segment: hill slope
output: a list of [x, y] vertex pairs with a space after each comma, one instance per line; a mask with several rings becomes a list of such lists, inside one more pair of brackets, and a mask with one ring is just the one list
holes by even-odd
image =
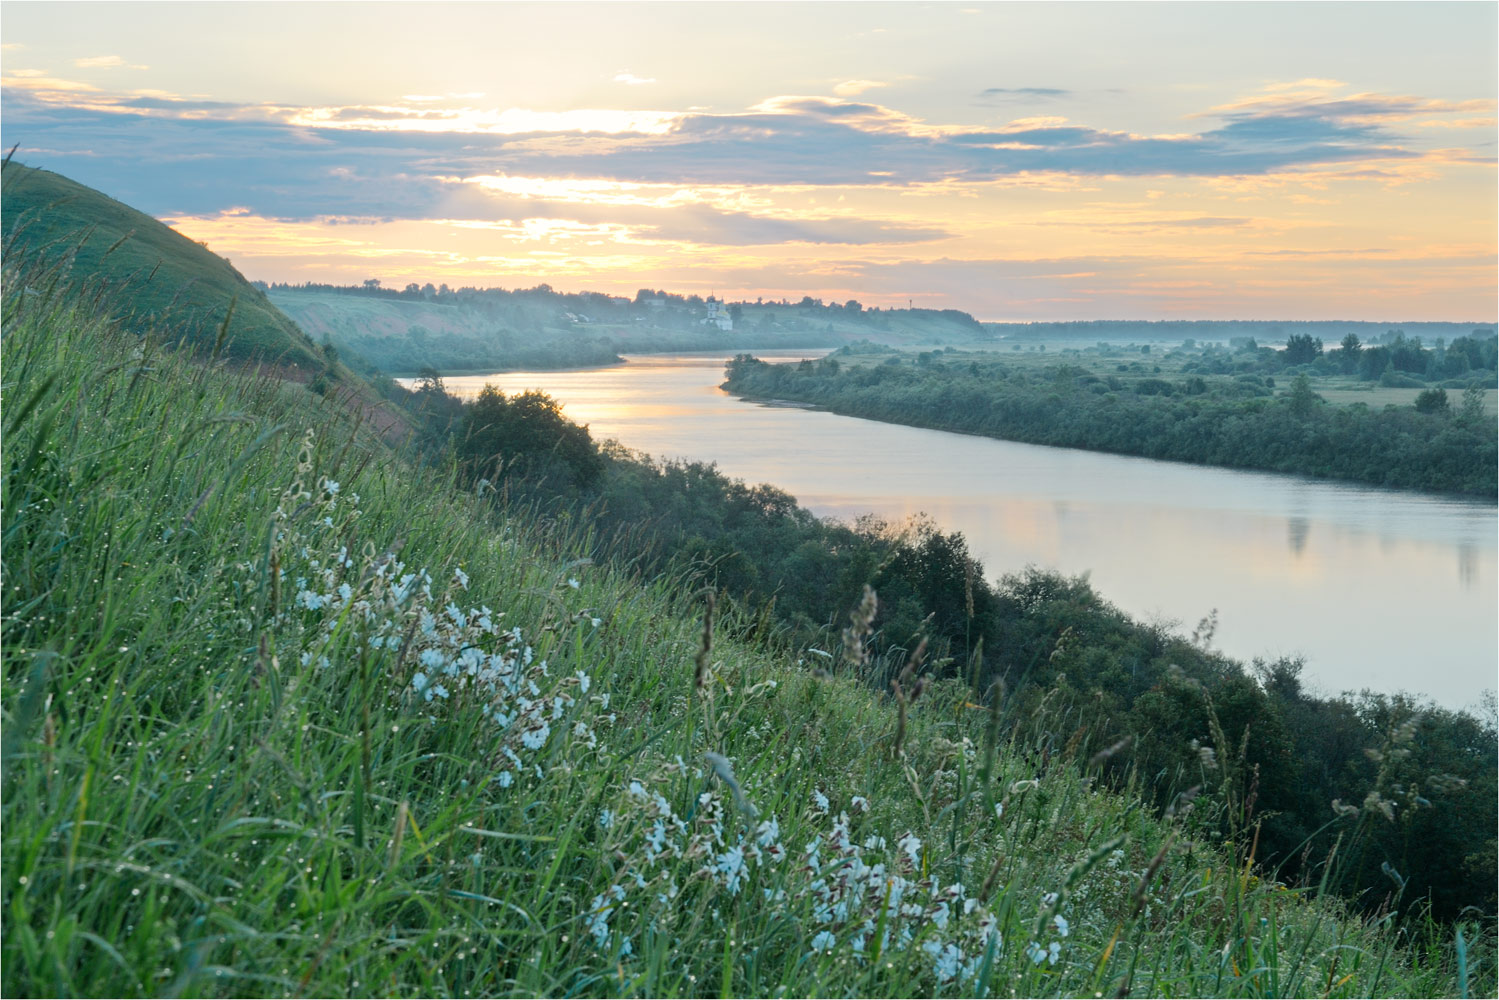
[[312, 341], [276, 308], [227, 261], [155, 219], [61, 175], [10, 161], [4, 168], [0, 220], [5, 242], [18, 251], [56, 261], [78, 279], [102, 280], [109, 288], [111, 307], [126, 323], [168, 324], [191, 344], [212, 349], [232, 299], [234, 306], [223, 351], [226, 356], [257, 359], [318, 370], [324, 363]]
[[733, 618], [711, 627], [664, 582], [646, 586], [570, 559], [574, 543], [453, 489], [447, 475], [397, 463], [376, 444], [353, 438], [348, 411], [261, 374], [211, 371], [122, 333], [61, 287], [25, 294], [32, 281], [6, 264], [2, 361], [8, 398], [0, 504], [6, 595], [0, 646], [4, 665], [3, 984], [6, 995], [1239, 995], [1435, 995], [1490, 987], [1448, 967], [1444, 950], [1413, 957], [1384, 923], [1365, 925], [1303, 891], [1260, 882], [1212, 841], [1211, 814], [1232, 804], [1230, 759], [1203, 780], [1203, 795], [1161, 823], [1129, 797], [1099, 790], [1097, 762], [1074, 762], [1064, 749], [1076, 719], [1036, 712], [1037, 742], [1011, 744], [965, 703], [965, 688], [939, 685], [909, 703], [878, 696], [846, 671], [822, 676], [734, 637], [751, 629]]
[[499, 289], [420, 290], [413, 284], [405, 290], [351, 287], [277, 285], [271, 288], [268, 298], [311, 335], [357, 354], [388, 373], [413, 373], [427, 365], [446, 372], [599, 366], [617, 361], [616, 354], [668, 353], [738, 349], [766, 350], [831, 348], [868, 339], [895, 344], [965, 343], [989, 338], [981, 326], [964, 313], [930, 310], [868, 310], [810, 301], [806, 304], [736, 303], [728, 306], [733, 328], [725, 331], [708, 322], [708, 304], [696, 296], [662, 295], [643, 302], [593, 293], [561, 293], [546, 287], [510, 291]]

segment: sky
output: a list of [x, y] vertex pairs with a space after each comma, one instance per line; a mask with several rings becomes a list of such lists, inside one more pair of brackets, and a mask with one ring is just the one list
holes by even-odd
[[1495, 321], [1499, 250], [1496, 170], [1499, 6], [1493, 3], [503, 3], [68, 3], [0, 2], [0, 141], [19, 161], [62, 173], [166, 221], [262, 281], [552, 287], [630, 295], [645, 287], [739, 299], [802, 298], [961, 309], [985, 320], [1234, 318]]

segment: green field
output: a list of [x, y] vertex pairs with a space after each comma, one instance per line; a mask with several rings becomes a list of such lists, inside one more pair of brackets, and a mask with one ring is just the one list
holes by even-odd
[[[864, 367], [882, 364], [896, 356], [910, 363], [912, 352], [926, 351], [939, 360], [950, 363], [976, 361], [981, 365], [999, 364], [1033, 375], [1041, 375], [1063, 364], [1095, 377], [1114, 377], [1126, 384], [1145, 378], [1182, 377], [1184, 367], [1200, 358], [1200, 350], [1182, 350], [1179, 345], [1152, 344], [1149, 354], [1140, 354], [1140, 345], [1131, 344], [1079, 347], [1075, 341], [1027, 342], [1018, 351], [1014, 343], [967, 343], [959, 345], [924, 343], [905, 346], [861, 345], [837, 357], [842, 365]], [[1387, 387], [1349, 375], [1308, 374], [1312, 389], [1329, 403], [1344, 406], [1360, 403], [1376, 410], [1388, 405], [1411, 406], [1422, 389]], [[1486, 412], [1491, 415], [1499, 414], [1499, 390], [1487, 388], [1484, 395]], [[1208, 383], [1233, 381], [1233, 375], [1207, 375]], [[1461, 389], [1448, 389], [1454, 403], [1461, 395]]]

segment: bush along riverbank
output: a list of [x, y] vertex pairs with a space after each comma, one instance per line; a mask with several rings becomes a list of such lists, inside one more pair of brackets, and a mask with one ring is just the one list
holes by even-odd
[[1304, 372], [1289, 375], [1279, 396], [1265, 390], [1259, 377], [1102, 377], [1068, 362], [1046, 367], [1007, 365], [999, 354], [961, 358], [927, 352], [916, 356], [892, 355], [882, 363], [853, 366], [834, 357], [800, 364], [768, 364], [745, 354], [728, 363], [723, 389], [749, 398], [788, 400], [812, 404], [846, 415], [1027, 442], [1226, 467], [1269, 471], [1495, 499], [1498, 465], [1495, 421], [1484, 412], [1481, 385], [1454, 408], [1443, 392], [1440, 404], [1372, 409], [1365, 406], [1333, 407], [1323, 401]]

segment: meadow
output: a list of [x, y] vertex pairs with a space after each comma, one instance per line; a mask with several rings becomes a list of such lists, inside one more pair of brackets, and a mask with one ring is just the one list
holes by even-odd
[[[668, 576], [642, 579], [587, 560], [587, 524], [504, 512], [448, 469], [411, 464], [390, 450], [336, 385], [319, 394], [262, 370], [171, 351], [176, 331], [116, 322], [106, 296], [82, 297], [8, 256], [4, 278], [4, 564], [3, 985], [7, 995], [1173, 995], [1480, 995], [1494, 992], [1492, 914], [1443, 925], [1409, 912], [1393, 868], [1383, 903], [1358, 913], [1318, 889], [1406, 806], [1392, 770], [1418, 736], [1409, 720], [1394, 722], [1371, 752], [1386, 762], [1365, 801], [1329, 806], [1341, 832], [1317, 882], [1287, 886], [1255, 868], [1254, 783], [1221, 729], [1189, 752], [1200, 779], [1157, 814], [1136, 796], [1143, 775], [1100, 780], [1120, 748], [1080, 755], [1076, 717], [1042, 699], [1019, 727], [963, 683], [930, 677], [919, 651], [900, 662], [871, 663], [866, 641], [877, 595], [855, 609], [821, 669], [798, 664], [731, 607]], [[1183, 677], [1173, 696], [1212, 704], [1212, 695]]]

